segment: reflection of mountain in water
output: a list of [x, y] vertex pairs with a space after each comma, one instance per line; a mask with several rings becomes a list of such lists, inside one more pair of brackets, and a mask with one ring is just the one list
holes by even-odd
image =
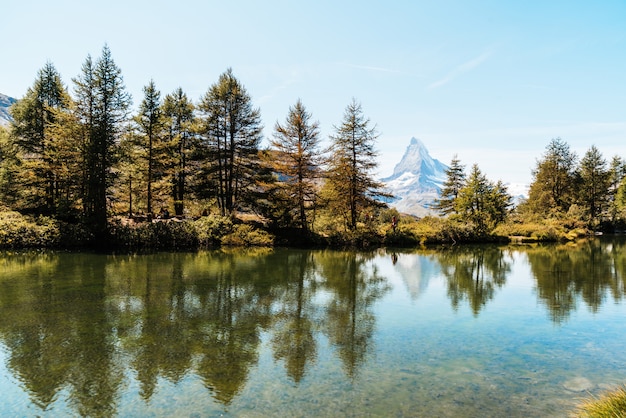
[[425, 292], [428, 286], [430, 278], [438, 271], [438, 265], [429, 258], [422, 257], [416, 254], [399, 255], [395, 268], [401, 276], [408, 292], [412, 300], [416, 300], [419, 296]]

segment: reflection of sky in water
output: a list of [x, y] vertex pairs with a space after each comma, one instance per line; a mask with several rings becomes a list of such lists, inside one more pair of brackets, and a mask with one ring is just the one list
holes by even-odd
[[[121, 416], [363, 416], [465, 416], [567, 416], [580, 397], [626, 382], [624, 339], [626, 334], [626, 305], [607, 296], [595, 312], [577, 294], [576, 307], [563, 322], [554, 323], [544, 302], [540, 299], [528, 256], [522, 251], [503, 252], [503, 260], [509, 267], [504, 284], [494, 287], [493, 294], [476, 314], [462, 297], [456, 310], [451, 306], [449, 277], [444, 276], [436, 255], [402, 252], [394, 265], [389, 253], [382, 251], [362, 265], [362, 277], [369, 278], [376, 272], [390, 289], [366, 302], [362, 298], [370, 287], [358, 285], [353, 292], [342, 288], [342, 281], [336, 279], [334, 286], [323, 280], [321, 270], [317, 270], [304, 284], [307, 300], [288, 299], [290, 309], [285, 309], [280, 298], [298, 294], [295, 282], [273, 287], [262, 295], [275, 298], [268, 310], [275, 316], [253, 330], [259, 334], [258, 356], [248, 367], [244, 383], [228, 405], [219, 403], [196, 370], [204, 354], [202, 350], [194, 352], [185, 374], [177, 381], [168, 380], [166, 373], [158, 375], [155, 393], [148, 399], [141, 399], [137, 371], [132, 368], [137, 342], [121, 341], [120, 334], [110, 334], [118, 351], [114, 358], [125, 372], [116, 401], [116, 411]], [[68, 388], [61, 388], [53, 405], [45, 412], [32, 405], [20, 379], [7, 365], [10, 355], [7, 346], [0, 345], [0, 416], [42, 416], [75, 415], [75, 411], [67, 404]], [[289, 338], [289, 328], [298, 322], [293, 316], [300, 305], [302, 317], [309, 321], [316, 346], [315, 357], [306, 363], [302, 379], [297, 382], [287, 374], [287, 358], [276, 356], [276, 333]], [[145, 286], [138, 286], [136, 295], [127, 295], [113, 286], [107, 299], [113, 321], [117, 310], [127, 315], [124, 320], [145, 320], [159, 311], [144, 312]], [[198, 293], [190, 286], [181, 288], [183, 305], [196, 315], [208, 312], [204, 294]], [[339, 314], [356, 312], [355, 322], [372, 320], [372, 331], [369, 335], [357, 335], [357, 343], [350, 339], [352, 317]], [[358, 357], [351, 377], [346, 372], [346, 354], [352, 345], [366, 347], [363, 357]], [[153, 288], [151, 300], [168, 302], [171, 284]], [[157, 331], [154, 344], [166, 335]], [[261, 300], [252, 298], [247, 303], [254, 304]], [[179, 324], [192, 330], [192, 324]], [[191, 274], [185, 280], [193, 284]], [[314, 260], [321, 253], [312, 252]], [[136, 325], [133, 332], [143, 329]]]

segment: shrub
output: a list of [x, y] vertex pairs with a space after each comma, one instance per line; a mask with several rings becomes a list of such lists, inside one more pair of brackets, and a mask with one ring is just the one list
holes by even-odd
[[622, 417], [626, 416], [626, 387], [622, 387], [607, 393], [598, 398], [592, 398], [585, 401], [578, 407], [578, 416], [581, 417], [596, 418]]
[[250, 224], [239, 224], [232, 227], [232, 232], [224, 236], [221, 242], [223, 245], [236, 246], [272, 246], [274, 239], [272, 235], [265, 231], [253, 228]]
[[196, 231], [199, 245], [206, 247], [219, 245], [224, 236], [232, 232], [233, 228], [233, 223], [231, 218], [222, 216], [204, 216], [194, 221], [193, 225]]
[[60, 233], [59, 222], [51, 218], [42, 216], [35, 218], [11, 211], [0, 212], [0, 248], [37, 248], [54, 247], [60, 244]]

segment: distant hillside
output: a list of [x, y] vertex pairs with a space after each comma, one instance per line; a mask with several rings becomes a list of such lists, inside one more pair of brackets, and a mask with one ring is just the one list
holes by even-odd
[[16, 99], [10, 97], [0, 93], [0, 125], [7, 126], [12, 120], [8, 110], [11, 105], [16, 102]]

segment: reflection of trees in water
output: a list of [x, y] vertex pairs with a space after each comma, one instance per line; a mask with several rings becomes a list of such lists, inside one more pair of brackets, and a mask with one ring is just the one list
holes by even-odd
[[0, 335], [8, 350], [8, 368], [17, 376], [35, 404], [43, 410], [49, 409], [64, 388], [68, 393], [68, 402], [82, 416], [107, 416], [114, 413], [119, 389], [123, 378], [123, 371], [119, 368], [112, 335], [112, 325], [105, 305], [104, 258], [96, 256], [71, 261], [69, 256], [43, 255], [32, 257], [27, 256], [13, 257], [5, 267], [0, 278]]
[[278, 310], [275, 316], [274, 333], [272, 344], [275, 360], [284, 360], [287, 374], [295, 383], [299, 383], [304, 376], [307, 364], [315, 360], [317, 353], [317, 345], [315, 335], [315, 308], [312, 302], [316, 289], [315, 274], [315, 263], [312, 253], [303, 251], [288, 253], [285, 262], [278, 265], [284, 265], [286, 270], [281, 276], [294, 279], [283, 287]]
[[[364, 255], [338, 252], [277, 251], [262, 255], [237, 252], [210, 252], [195, 254], [158, 254], [138, 256], [69, 255], [64, 254], [7, 259], [0, 277], [0, 337], [8, 349], [8, 366], [27, 390], [34, 404], [43, 410], [50, 409], [63, 389], [67, 390], [69, 403], [81, 416], [115, 415], [126, 367], [132, 368], [139, 385], [139, 394], [147, 403], [154, 394], [161, 378], [176, 384], [188, 373], [196, 373], [218, 402], [228, 405], [246, 384], [250, 367], [257, 364], [261, 331], [272, 331], [271, 347], [276, 361], [284, 361], [287, 375], [298, 384], [316, 358], [318, 332], [325, 332], [335, 346], [349, 376], [353, 376], [365, 356], [374, 328], [374, 317], [370, 306], [387, 290], [384, 281]], [[321, 285], [331, 296], [323, 309], [316, 304], [316, 293]]]
[[567, 319], [572, 311], [576, 310], [578, 298], [582, 299], [592, 312], [596, 313], [609, 294], [617, 301], [622, 299], [624, 295], [624, 274], [626, 265], [624, 255], [625, 246], [623, 239], [614, 239], [609, 242], [599, 239], [593, 239], [580, 242], [576, 244], [537, 246], [527, 250], [527, 254], [532, 273], [537, 283], [538, 295], [548, 309], [552, 320], [556, 323], [561, 323]]
[[384, 277], [380, 276], [374, 264], [370, 262], [372, 257], [363, 253], [341, 252], [330, 251], [321, 253], [317, 258], [319, 263], [324, 287], [332, 292], [334, 297], [327, 304], [326, 311], [325, 332], [333, 344], [337, 347], [339, 356], [349, 377], [355, 377], [359, 367], [364, 361], [374, 329], [375, 317], [372, 311], [372, 304], [383, 296], [389, 289]]
[[447, 278], [448, 293], [453, 309], [457, 310], [466, 298], [474, 315], [478, 315], [480, 311], [494, 296], [496, 289], [501, 287], [505, 284], [507, 275], [511, 270], [510, 262], [505, 260], [503, 249], [492, 246], [463, 246], [440, 251], [436, 256], [441, 266], [442, 274]]

